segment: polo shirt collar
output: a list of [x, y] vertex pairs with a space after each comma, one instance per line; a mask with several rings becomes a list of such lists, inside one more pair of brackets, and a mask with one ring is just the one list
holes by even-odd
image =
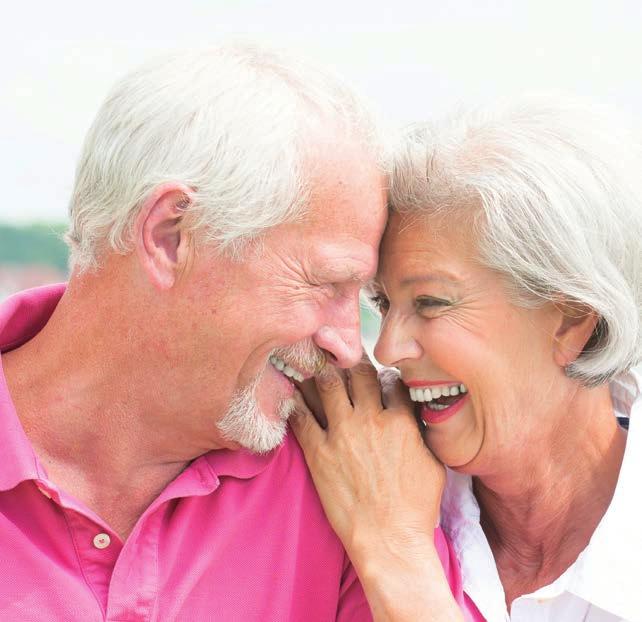
[[6, 299], [0, 306], [0, 352], [5, 352], [20, 346], [31, 339], [43, 328], [50, 318], [66, 288], [66, 284], [57, 284], [27, 290], [18, 293]]
[[24, 480], [39, 478], [41, 474], [38, 467], [38, 461], [19, 420], [9, 394], [0, 360], [0, 432], [2, 436], [3, 459], [0, 468], [0, 491], [11, 490]]
[[640, 479], [642, 475], [642, 375], [633, 371], [624, 375], [612, 384], [612, 395], [616, 414], [629, 417], [629, 427], [625, 452], [615, 492], [610, 505], [595, 531], [587, 548], [582, 554], [578, 564], [578, 572], [570, 589], [577, 595], [626, 620], [642, 620], [642, 593], [640, 589], [640, 577], [642, 566], [642, 532], [640, 510]]
[[253, 453], [246, 449], [232, 450], [227, 449], [215, 450], [209, 452], [203, 457], [217, 477], [228, 476], [240, 479], [249, 479], [254, 477], [266, 469], [269, 465], [279, 454], [289, 439], [286, 438], [282, 444], [270, 452], [262, 454]]
[[[0, 353], [19, 347], [38, 333], [46, 324], [65, 291], [64, 283], [24, 291], [8, 298], [0, 307]], [[0, 470], [0, 490], [10, 490], [23, 480], [45, 478], [32, 447], [22, 427], [9, 394], [0, 359], [0, 430], [2, 430], [5, 460]], [[227, 476], [243, 479], [253, 478], [267, 468], [280, 452], [287, 440], [275, 450], [264, 454], [254, 454], [246, 450], [217, 450], [209, 452], [192, 463], [200, 475], [203, 484], [209, 489], [219, 477]]]
[[[64, 283], [24, 291], [9, 298], [0, 305], [0, 352], [6, 352], [21, 345], [30, 339], [43, 328], [59, 301], [65, 289]], [[44, 474], [18, 417], [7, 386], [0, 357], [0, 428], [2, 436], [3, 460], [0, 469], [0, 490], [10, 490], [25, 480], [42, 478]]]

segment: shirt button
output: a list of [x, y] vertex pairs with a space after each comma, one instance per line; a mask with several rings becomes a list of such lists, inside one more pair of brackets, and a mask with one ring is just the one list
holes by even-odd
[[93, 544], [95, 548], [99, 549], [103, 549], [107, 548], [110, 544], [111, 540], [109, 535], [105, 533], [98, 533], [93, 539]]

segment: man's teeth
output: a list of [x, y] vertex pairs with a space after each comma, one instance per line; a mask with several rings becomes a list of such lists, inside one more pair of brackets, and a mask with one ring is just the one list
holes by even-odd
[[286, 364], [283, 360], [275, 356], [270, 356], [269, 360], [272, 365], [279, 371], [280, 371], [285, 375], [292, 378], [301, 383], [304, 379], [302, 374]]
[[[411, 400], [417, 402], [429, 402], [443, 396], [455, 396], [460, 394], [467, 393], [467, 388], [462, 382], [461, 384], [426, 387], [409, 388]], [[434, 406], [438, 406], [436, 403]]]

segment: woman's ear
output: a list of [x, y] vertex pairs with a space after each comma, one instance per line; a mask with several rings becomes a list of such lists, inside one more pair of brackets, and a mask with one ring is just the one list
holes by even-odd
[[555, 302], [559, 316], [553, 344], [555, 361], [560, 367], [565, 368], [576, 360], [582, 352], [592, 336], [600, 319], [596, 312], [585, 304], [574, 301]]
[[168, 289], [172, 287], [188, 261], [189, 256], [190, 236], [183, 228], [183, 213], [192, 201], [192, 191], [183, 184], [171, 182], [157, 186], [144, 201], [134, 225], [135, 247], [140, 262], [151, 283], [159, 289]]

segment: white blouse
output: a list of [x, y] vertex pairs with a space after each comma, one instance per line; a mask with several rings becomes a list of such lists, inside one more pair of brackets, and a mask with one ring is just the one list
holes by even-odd
[[610, 384], [616, 416], [629, 418], [629, 431], [622, 465], [613, 499], [587, 546], [572, 565], [554, 582], [513, 601], [510, 613], [506, 609], [504, 592], [489, 544], [480, 525], [480, 510], [472, 491], [472, 477], [448, 470], [446, 488], [443, 496], [441, 520], [445, 532], [450, 536], [461, 565], [464, 590], [474, 602], [488, 622], [574, 622], [578, 621], [597, 622], [642, 622], [642, 375], [632, 370]]

